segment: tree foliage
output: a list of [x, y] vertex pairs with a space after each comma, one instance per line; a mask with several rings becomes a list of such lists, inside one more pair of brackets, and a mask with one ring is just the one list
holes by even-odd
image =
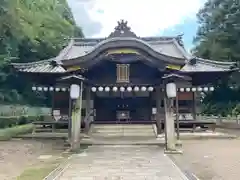
[[[240, 64], [240, 22], [240, 5], [239, 1], [231, 0], [208, 0], [205, 4], [203, 8], [198, 12], [197, 16], [199, 24], [197, 35], [194, 41], [196, 45], [193, 51], [195, 55], [208, 59], [223, 61], [234, 61]], [[205, 98], [204, 102], [206, 111], [216, 114], [224, 113], [225, 115], [232, 113], [233, 109], [236, 109], [237, 105], [240, 100], [240, 94], [239, 88], [235, 89], [235, 90], [228, 88], [234, 84], [240, 86], [239, 77], [239, 73], [235, 73], [235, 78], [233, 78], [228, 82], [221, 82], [220, 88], [217, 89], [214, 94], [210, 94]]]
[[28, 62], [37, 61], [55, 56], [66, 43], [67, 39], [74, 36], [74, 35], [83, 36], [81, 28], [76, 26], [74, 19], [66, 0], [1, 0], [0, 5], [0, 86], [0, 101], [10, 102], [23, 101], [22, 95], [29, 94], [29, 90], [25, 89], [30, 85], [24, 83], [17, 75], [11, 72], [9, 65], [12, 62]]

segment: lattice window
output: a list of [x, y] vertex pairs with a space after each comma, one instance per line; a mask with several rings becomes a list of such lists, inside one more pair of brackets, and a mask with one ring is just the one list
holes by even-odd
[[117, 82], [129, 82], [129, 66], [131, 65], [127, 64], [117, 64]]

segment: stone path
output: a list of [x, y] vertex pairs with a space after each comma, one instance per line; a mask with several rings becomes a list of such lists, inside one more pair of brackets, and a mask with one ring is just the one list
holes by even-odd
[[99, 146], [95, 145], [90, 147], [86, 152], [78, 155], [72, 159], [71, 163], [58, 180], [188, 180], [186, 177], [163, 152], [163, 149], [157, 146], [116, 146]]

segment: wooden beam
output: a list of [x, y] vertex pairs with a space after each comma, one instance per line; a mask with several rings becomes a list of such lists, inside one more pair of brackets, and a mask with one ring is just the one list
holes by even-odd
[[91, 89], [88, 85], [85, 89], [85, 104], [86, 112], [85, 117], [88, 117], [84, 123], [85, 123], [85, 132], [88, 133], [90, 124], [90, 118], [89, 114], [91, 111]]
[[196, 98], [196, 92], [193, 92], [193, 96], [192, 107], [192, 111], [193, 119], [196, 120], [197, 120], [197, 112], [196, 107], [197, 109]]
[[162, 100], [161, 93], [161, 89], [162, 88], [158, 87], [156, 89], [156, 98], [155, 96], [156, 102], [156, 111], [157, 109], [156, 115], [157, 131], [157, 135], [161, 134], [162, 132], [162, 126], [161, 111], [160, 113], [161, 109], [161, 98]]
[[176, 117], [177, 131], [177, 140], [180, 140], [180, 135], [179, 128], [180, 130], [179, 123], [179, 103], [178, 94], [176, 97], [176, 110], [175, 114], [176, 112]]

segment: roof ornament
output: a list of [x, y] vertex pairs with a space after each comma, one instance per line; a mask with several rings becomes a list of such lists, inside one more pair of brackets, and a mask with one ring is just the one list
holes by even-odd
[[109, 36], [109, 38], [118, 37], [137, 37], [135, 33], [131, 31], [131, 28], [126, 24], [129, 22], [122, 20], [121, 20], [117, 22], [118, 24], [115, 28], [115, 29]]
[[190, 65], [196, 65], [197, 63], [197, 57], [194, 57], [190, 59], [189, 62]]
[[182, 34], [177, 35], [176, 39], [179, 45], [183, 47], [184, 47], [183, 38], [184, 33], [180, 33]]

